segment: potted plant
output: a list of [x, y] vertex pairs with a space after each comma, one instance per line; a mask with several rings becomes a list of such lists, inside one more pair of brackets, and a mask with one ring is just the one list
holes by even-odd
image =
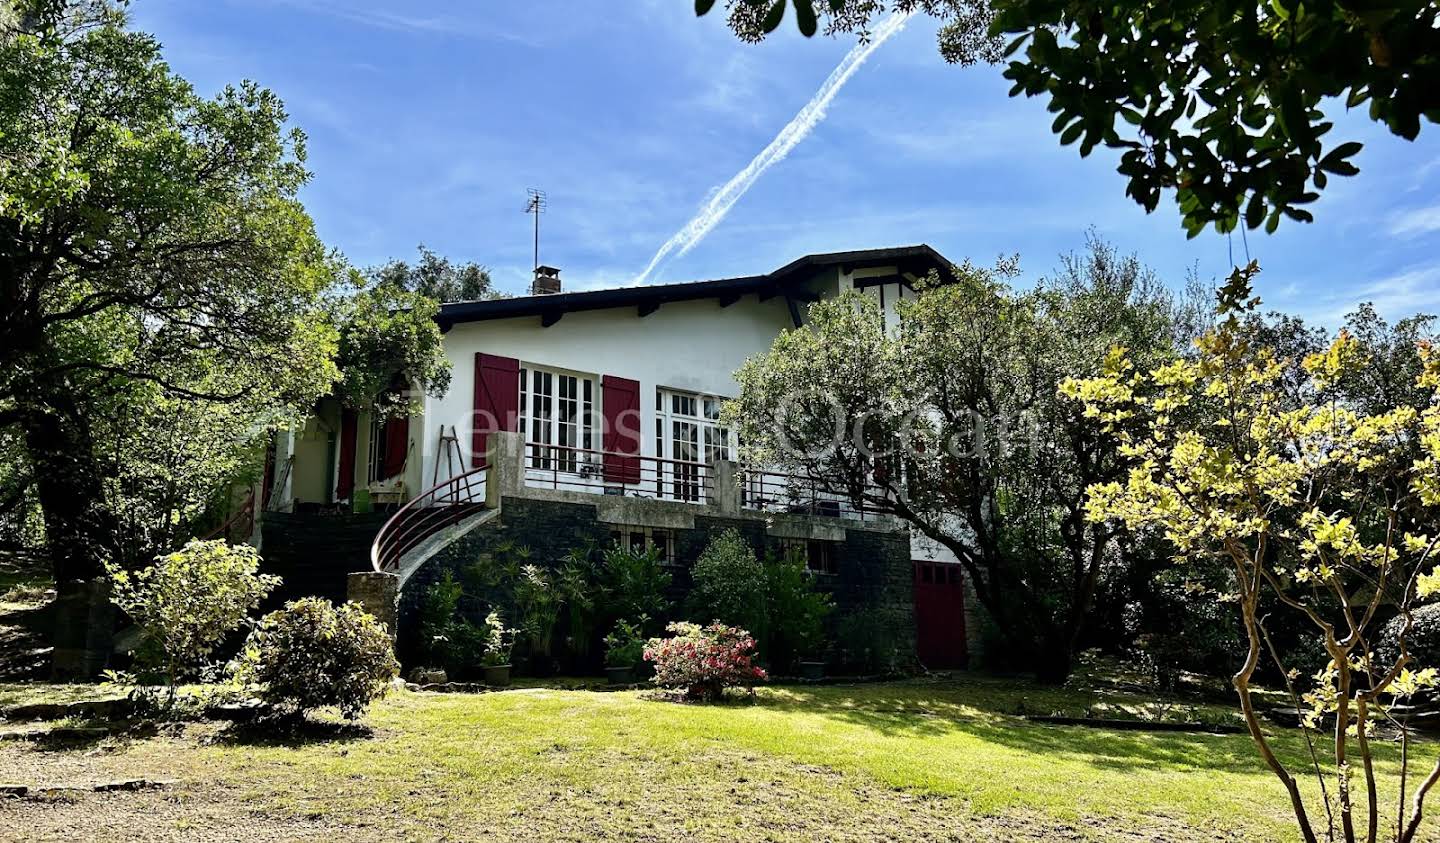
[[646, 619], [643, 615], [638, 623], [632, 624], [623, 619], [617, 622], [613, 631], [605, 637], [605, 670], [610, 684], [630, 684], [633, 680], [634, 669], [640, 663], [643, 656], [645, 644], [642, 628]]
[[486, 642], [481, 662], [484, 673], [485, 684], [495, 686], [507, 686], [510, 682], [511, 658], [515, 637], [515, 630], [506, 628], [502, 618], [498, 611], [492, 610], [485, 620]]

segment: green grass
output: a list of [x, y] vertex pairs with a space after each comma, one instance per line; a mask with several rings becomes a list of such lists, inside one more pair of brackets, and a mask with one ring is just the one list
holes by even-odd
[[[475, 696], [399, 693], [377, 705], [366, 720], [375, 733], [366, 739], [323, 734], [308, 741], [220, 738], [208, 743], [170, 738], [137, 740], [105, 755], [134, 766], [204, 783], [269, 814], [299, 818], [362, 818], [366, 826], [425, 837], [430, 829], [484, 828], [498, 839], [692, 835], [708, 839], [917, 837], [1046, 838], [1053, 829], [1099, 839], [1190, 839], [1232, 835], [1242, 839], [1290, 840], [1288, 802], [1247, 736], [1143, 732], [1037, 725], [1014, 712], [1083, 714], [1103, 710], [1147, 715], [1143, 698], [1128, 694], [1061, 690], [1012, 681], [967, 678], [950, 681], [761, 689], [755, 702], [700, 707], [656, 700], [643, 693], [530, 688]], [[1303, 744], [1297, 731], [1276, 729], [1276, 748], [1302, 774]], [[1378, 746], [1384, 805], [1393, 805], [1394, 746]], [[1200, 707], [1207, 720], [1228, 716], [1224, 707]], [[1435, 747], [1427, 743], [1417, 750], [1421, 765], [1430, 763]]]
[[53, 580], [46, 574], [29, 571], [20, 571], [0, 570], [0, 605], [11, 606], [28, 606], [42, 603], [47, 591], [53, 587]]

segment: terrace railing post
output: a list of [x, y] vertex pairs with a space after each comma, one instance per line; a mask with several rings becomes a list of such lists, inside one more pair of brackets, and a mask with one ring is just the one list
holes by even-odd
[[739, 476], [735, 462], [728, 460], [715, 460], [709, 466], [710, 482], [706, 491], [708, 504], [725, 513], [740, 513], [740, 487], [738, 481]]
[[525, 443], [519, 433], [502, 431], [488, 434], [490, 451], [486, 485], [486, 504], [488, 508], [498, 509], [504, 496], [517, 496], [523, 493], [525, 470]]

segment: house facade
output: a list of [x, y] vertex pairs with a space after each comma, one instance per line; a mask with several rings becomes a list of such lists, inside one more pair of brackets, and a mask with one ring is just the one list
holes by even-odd
[[[357, 539], [376, 529], [375, 564], [401, 574], [401, 607], [437, 572], [498, 537], [561, 554], [567, 541], [600, 540], [654, 547], [682, 575], [710, 532], [724, 525], [740, 529], [757, 545], [801, 553], [843, 605], [885, 604], [897, 625], [910, 627], [908, 647], [928, 648], [915, 638], [914, 601], [936, 606], [917, 622], [935, 655], [964, 649], [964, 619], [957, 608], [963, 584], [942, 548], [910, 534], [904, 525], [836, 496], [798, 486], [784, 477], [742, 473], [734, 463], [737, 442], [718, 417], [721, 403], [738, 392], [733, 374], [747, 358], [766, 352], [782, 330], [804, 326], [811, 304], [855, 289], [874, 297], [893, 321], [896, 302], [914, 296], [914, 281], [950, 263], [924, 245], [806, 256], [767, 274], [697, 282], [575, 292], [562, 292], [557, 270], [541, 267], [532, 296], [445, 304], [438, 315], [453, 379], [446, 395], [422, 397], [420, 412], [407, 419], [381, 419], [324, 405], [305, 426], [278, 438], [263, 489], [262, 551], [284, 556], [289, 530], [306, 530], [297, 518], [346, 513]], [[377, 530], [383, 516], [364, 517], [365, 508], [391, 509], [409, 501], [411, 523]], [[452, 513], [440, 529], [434, 513], [446, 504]], [[475, 491], [475, 480], [487, 485], [483, 501]], [[463, 496], [474, 512], [454, 506]]]

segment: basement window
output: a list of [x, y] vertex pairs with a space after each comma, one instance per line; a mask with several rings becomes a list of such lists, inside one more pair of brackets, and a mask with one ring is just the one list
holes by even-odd
[[643, 553], [652, 548], [656, 550], [660, 563], [667, 565], [676, 565], [674, 544], [672, 532], [668, 529], [625, 525], [612, 528], [611, 535], [612, 544], [627, 548], [636, 553]]
[[838, 573], [836, 548], [838, 542], [816, 539], [781, 538], [778, 542], [778, 551], [785, 556], [804, 560], [807, 571], [816, 574], [833, 575]]

